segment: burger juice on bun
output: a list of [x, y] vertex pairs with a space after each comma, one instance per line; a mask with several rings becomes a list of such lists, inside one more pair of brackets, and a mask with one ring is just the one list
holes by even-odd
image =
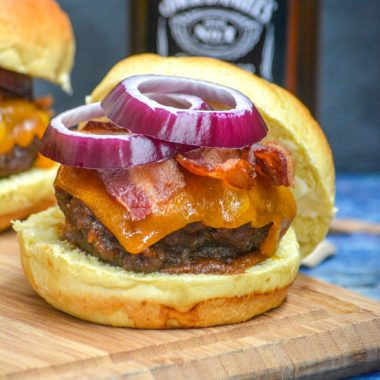
[[0, 231], [10, 227], [11, 220], [25, 217], [32, 213], [47, 208], [55, 203], [52, 184], [57, 170], [53, 163], [38, 155], [40, 140], [49, 122], [52, 113], [50, 109], [51, 101], [49, 97], [33, 99], [32, 77], [44, 78], [60, 85], [66, 90], [70, 91], [70, 81], [69, 74], [73, 63], [74, 47], [73, 35], [70, 23], [66, 15], [53, 0], [0, 0], [0, 167]]
[[28, 220], [13, 224], [19, 236], [22, 263], [26, 276], [36, 292], [54, 307], [85, 320], [109, 325], [142, 328], [200, 327], [241, 322], [280, 305], [297, 274], [300, 258], [309, 252], [325, 235], [333, 212], [334, 192], [334, 172], [330, 149], [318, 125], [301, 103], [284, 90], [229, 64], [207, 58], [163, 58], [153, 55], [140, 55], [123, 60], [114, 67], [89, 97], [89, 104], [67, 111], [53, 119], [43, 137], [41, 153], [62, 164], [54, 183], [58, 206], [31, 216]]

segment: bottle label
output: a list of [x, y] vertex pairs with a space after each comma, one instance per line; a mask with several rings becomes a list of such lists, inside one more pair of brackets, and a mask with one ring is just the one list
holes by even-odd
[[159, 14], [157, 38], [157, 52], [162, 56], [175, 55], [184, 55], [207, 56], [234, 62], [251, 72], [255, 72], [267, 79], [272, 80], [272, 67], [274, 48], [274, 27], [271, 21], [273, 12], [277, 9], [277, 1], [271, 0], [162, 0], [159, 5]]

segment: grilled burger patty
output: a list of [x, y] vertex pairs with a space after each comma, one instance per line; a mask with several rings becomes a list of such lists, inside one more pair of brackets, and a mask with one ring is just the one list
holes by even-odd
[[13, 149], [6, 153], [0, 155], [0, 178], [5, 177], [25, 171], [31, 168], [37, 156], [40, 144], [40, 140], [36, 137], [35, 137], [30, 145], [24, 148], [16, 145]]
[[78, 247], [110, 264], [118, 266], [130, 271], [146, 273], [155, 272], [178, 273], [237, 273], [266, 258], [257, 251], [266, 238], [271, 224], [258, 228], [252, 228], [249, 223], [235, 229], [217, 229], [208, 227], [199, 222], [190, 224], [179, 230], [170, 234], [139, 254], [131, 254], [126, 251], [111, 232], [95, 217], [85, 203], [61, 189], [56, 187], [56, 196], [58, 203], [66, 218], [66, 229], [64, 237]]

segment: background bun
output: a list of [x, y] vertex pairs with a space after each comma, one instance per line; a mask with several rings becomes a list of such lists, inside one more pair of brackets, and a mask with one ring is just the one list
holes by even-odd
[[75, 44], [72, 28], [68, 16], [61, 9], [54, 0], [0, 0], [0, 67], [24, 74], [49, 80], [60, 85], [66, 91], [71, 91], [70, 78], [70, 73], [73, 63]]
[[79, 318], [97, 323], [140, 328], [158, 328], [199, 327], [235, 323], [247, 320], [256, 315], [278, 306], [286, 296], [288, 288], [295, 278], [298, 271], [299, 259], [298, 245], [293, 230], [289, 230], [282, 240], [278, 250], [274, 256], [240, 274], [234, 275], [209, 275], [189, 274], [173, 275], [158, 273], [138, 274], [103, 263], [93, 256], [86, 254], [60, 238], [65, 218], [57, 206], [41, 213], [30, 216], [25, 222], [14, 222], [14, 228], [18, 233], [21, 251], [21, 260], [27, 278], [35, 291], [49, 303], [59, 309]]
[[13, 175], [7, 178], [1, 179], [0, 184], [0, 231], [7, 229], [11, 226], [11, 221], [17, 219], [22, 219], [35, 212], [41, 211], [56, 203], [53, 187], [53, 183], [57, 172], [57, 167], [47, 169], [32, 169], [19, 174]]
[[164, 58], [151, 54], [131, 56], [115, 65], [96, 88], [87, 100], [91, 102], [101, 100], [118, 82], [126, 77], [139, 74], [154, 74], [180, 76], [211, 81], [234, 88], [247, 95], [255, 104], [268, 125], [269, 133], [267, 140], [273, 139], [281, 142], [291, 150], [296, 166], [296, 185], [293, 192], [297, 201], [298, 211], [297, 216], [293, 224], [301, 249], [301, 254], [306, 256], [325, 237], [334, 211], [335, 185], [335, 175], [331, 150], [325, 137], [318, 124], [303, 104], [295, 97], [285, 90], [233, 65], [210, 58], [194, 57]]

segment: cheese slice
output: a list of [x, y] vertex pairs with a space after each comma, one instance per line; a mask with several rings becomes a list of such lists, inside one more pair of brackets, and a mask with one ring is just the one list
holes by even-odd
[[197, 176], [182, 169], [186, 183], [185, 187], [177, 192], [170, 200], [159, 205], [154, 212], [141, 221], [132, 221], [127, 210], [107, 193], [104, 185], [96, 171], [92, 170], [62, 166], [57, 175], [55, 186], [60, 188], [83, 201], [102, 224], [109, 229], [127, 251], [136, 254], [141, 252], [169, 234], [182, 228], [192, 222], [201, 222], [210, 227], [217, 228], [236, 228], [249, 222], [254, 227], [261, 227], [269, 223], [273, 223], [265, 243], [261, 248], [263, 254], [270, 256], [276, 251], [280, 236], [285, 233], [296, 213], [296, 204], [289, 188], [281, 186], [276, 187], [264, 178], [260, 177], [256, 178], [253, 187], [248, 190], [233, 189], [217, 179]]
[[15, 145], [22, 147], [26, 147], [31, 144], [32, 140], [36, 137], [41, 138], [50, 120], [49, 112], [44, 110], [39, 109], [35, 103], [21, 99], [13, 99], [0, 102], [0, 154], [4, 154], [12, 150]]

